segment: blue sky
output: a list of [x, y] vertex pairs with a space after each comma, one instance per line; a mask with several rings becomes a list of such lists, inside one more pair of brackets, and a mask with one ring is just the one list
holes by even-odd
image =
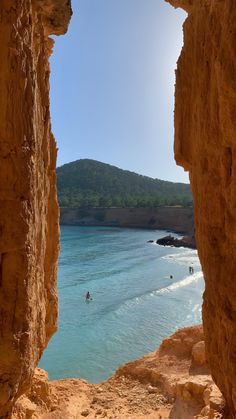
[[58, 166], [82, 158], [92, 158], [152, 177], [169, 180], [188, 182], [188, 175], [175, 165], [173, 154], [173, 119], [175, 68], [182, 44], [182, 26], [185, 16], [183, 11], [174, 9], [163, 0], [73, 0], [73, 17], [67, 35], [57, 38], [51, 62], [51, 107], [53, 131], [59, 147]]

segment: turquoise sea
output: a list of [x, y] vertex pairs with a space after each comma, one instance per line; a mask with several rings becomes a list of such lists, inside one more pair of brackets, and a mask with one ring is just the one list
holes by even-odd
[[[204, 284], [197, 251], [181, 248], [162, 247], [152, 243], [147, 243], [148, 240], [155, 240], [168, 234], [164, 231], [95, 227], [61, 226], [61, 252], [59, 262], [58, 290], [59, 294], [59, 330], [52, 339], [39, 365], [48, 371], [50, 379], [57, 379], [69, 377], [81, 377], [93, 383], [99, 382], [109, 377], [120, 365], [143, 356], [149, 352], [155, 350], [163, 339], [180, 327], [201, 323], [201, 307]], [[94, 300], [89, 303], [85, 303], [85, 295], [89, 290]], [[194, 274], [189, 275], [189, 265], [194, 266]]]

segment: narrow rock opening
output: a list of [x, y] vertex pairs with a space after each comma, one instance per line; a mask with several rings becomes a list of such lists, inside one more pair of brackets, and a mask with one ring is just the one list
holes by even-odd
[[[4, 283], [9, 291], [3, 300], [1, 291], [0, 348], [0, 418], [10, 418], [14, 404], [19, 396], [29, 390], [36, 365], [50, 338], [56, 330], [57, 306], [56, 279], [58, 251], [58, 211], [55, 188], [56, 145], [50, 130], [49, 105], [48, 57], [53, 46], [47, 35], [65, 33], [71, 13], [69, 0], [15, 0], [14, 4], [8, 0], [3, 0], [0, 4], [0, 36], [2, 65], [0, 71], [1, 110], [0, 117], [0, 163], [1, 211], [0, 254], [4, 256]], [[235, 210], [236, 206], [234, 158], [235, 138], [235, 78], [236, 70], [235, 41], [236, 3], [231, 0], [220, 1], [208, 0], [168, 0], [175, 7], [182, 7], [190, 14], [184, 25], [184, 47], [178, 63], [176, 86], [175, 125], [175, 153], [178, 163], [190, 171], [191, 184], [195, 198], [196, 234], [207, 287], [204, 295], [203, 316], [207, 359], [215, 381], [220, 388], [226, 400], [229, 419], [234, 418], [236, 410], [236, 386], [235, 357], [236, 338], [235, 303], [236, 288], [235, 277]], [[46, 405], [50, 416], [68, 417], [67, 394], [64, 399], [66, 409], [58, 415], [53, 411], [55, 404], [48, 401], [49, 387], [43, 372], [37, 372], [41, 381], [32, 387], [31, 401], [27, 400], [23, 410], [23, 417], [31, 415], [38, 407], [34, 405], [40, 392], [39, 405]], [[200, 402], [208, 403], [201, 412], [203, 416], [213, 417], [222, 407], [219, 395], [212, 396], [204, 384], [196, 387], [192, 382], [181, 382], [178, 395], [182, 401], [190, 400], [194, 388], [201, 397]], [[174, 346], [182, 360], [182, 341], [189, 356], [192, 348], [195, 361], [202, 362], [202, 344], [194, 347], [185, 330], [164, 341], [164, 349], [171, 352]], [[176, 408], [182, 407], [182, 413], [174, 412], [173, 417], [190, 417], [185, 405], [176, 404]], [[68, 391], [71, 396], [75, 388], [86, 388], [85, 383], [74, 381]], [[139, 393], [145, 400], [156, 390], [151, 387]], [[164, 372], [176, 363], [172, 358], [169, 364], [163, 364]], [[85, 417], [90, 414], [87, 408], [80, 414]], [[133, 418], [135, 405], [128, 407]], [[137, 140], [130, 151], [137, 152]], [[102, 394], [103, 389], [99, 388], [95, 397]], [[96, 415], [106, 415], [100, 408]], [[102, 16], [99, 9], [94, 19]], [[150, 367], [153, 360], [151, 356], [147, 361]], [[139, 318], [134, 325], [133, 330], [140, 323]], [[89, 407], [95, 398], [89, 398]], [[72, 307], [76, 310], [78, 301]], [[94, 343], [88, 342], [88, 349]], [[118, 416], [111, 411], [111, 417]], [[97, 66], [89, 66], [93, 71]], [[157, 370], [157, 380], [161, 376]]]
[[[173, 154], [173, 135], [174, 84], [176, 63], [182, 47], [182, 23], [186, 16], [184, 12], [176, 11], [166, 4], [137, 2], [132, 0], [128, 3], [124, 1], [104, 1], [91, 8], [88, 2], [81, 2], [80, 10], [74, 3], [74, 17], [67, 37], [57, 41], [52, 59], [51, 94], [53, 128], [59, 145], [59, 165], [86, 156], [94, 147], [97, 159], [104, 154], [113, 163], [114, 155], [128, 155], [133, 162], [136, 155], [138, 163], [149, 161], [153, 171], [157, 173], [164, 159], [162, 176], [173, 180], [179, 175], [178, 180], [187, 180], [187, 175], [175, 171]], [[201, 288], [196, 302], [187, 308], [185, 319], [181, 322], [181, 308], [179, 305], [177, 325], [174, 303], [170, 300], [171, 311], [167, 306], [153, 309], [153, 315], [141, 322], [134, 323], [128, 316], [129, 303], [138, 317], [139, 305], [145, 304], [145, 298], [150, 299], [145, 311], [151, 312], [152, 298], [181, 288], [185, 283], [194, 284], [200, 277], [200, 266], [194, 251], [181, 272], [177, 268], [178, 260], [173, 268], [170, 264], [164, 273], [157, 274], [158, 286], [154, 279], [155, 271], [154, 265], [150, 285], [139, 276], [134, 267], [142, 257], [141, 253], [129, 254], [130, 248], [120, 234], [114, 242], [120, 241], [130, 263], [120, 267], [109, 251], [114, 244], [107, 239], [112, 236], [112, 232], [99, 236], [98, 230], [92, 241], [85, 229], [76, 236], [76, 227], [74, 237], [67, 225], [82, 225], [86, 228], [92, 225], [119, 227], [123, 215], [123, 226], [171, 229], [182, 234], [188, 230], [190, 247], [194, 233], [192, 208], [161, 208], [153, 215], [151, 207], [146, 221], [134, 224], [134, 218], [143, 217], [142, 207], [138, 216], [132, 208], [124, 216], [125, 209], [114, 208], [115, 216], [108, 212], [107, 208], [97, 209], [72, 207], [64, 199], [61, 211], [61, 258], [59, 264], [59, 304], [61, 304], [58, 333], [49, 345], [40, 364], [53, 379], [77, 375], [90, 381], [98, 382], [110, 376], [116, 368], [131, 358], [135, 359], [156, 348], [161, 342], [163, 335], [169, 335], [178, 327], [200, 322]], [[117, 287], [115, 279], [128, 283], [124, 278], [132, 269], [138, 280], [133, 282], [123, 295]], [[153, 232], [146, 234], [133, 232], [130, 241], [142, 240], [144, 248], [146, 241], [159, 238]], [[157, 329], [155, 322], [163, 316], [170, 316], [170, 321], [164, 333], [161, 323]], [[94, 299], [89, 308], [83, 306], [83, 297], [89, 289]], [[106, 266], [100, 266], [92, 256], [96, 251], [106, 259]], [[71, 265], [65, 261], [70, 255], [64, 250], [71, 243]], [[64, 289], [73, 290], [70, 301], [66, 295]], [[119, 249], [114, 248], [113, 252], [125, 260]], [[196, 262], [195, 272], [189, 270], [189, 264]], [[63, 197], [58, 182], [59, 204]], [[125, 352], [122, 346], [126, 338], [129, 343]], [[53, 362], [53, 354], [58, 354], [57, 366]], [[97, 240], [101, 242], [100, 248], [93, 247]], [[150, 253], [151, 264], [157, 256]], [[88, 314], [91, 310], [93, 315], [93, 323]], [[78, 330], [78, 336], [73, 336], [73, 330]], [[168, 160], [159, 156], [168, 154]], [[98, 303], [101, 312], [95, 311]], [[66, 343], [72, 340], [71, 349]], [[171, 257], [165, 251], [168, 262]], [[113, 334], [117, 327], [117, 339]], [[63, 346], [63, 351], [59, 352], [59, 345]], [[174, 33], [170, 36], [169, 25]], [[87, 253], [82, 249], [88, 245]], [[138, 133], [142, 126], [144, 133]], [[76, 312], [72, 311], [71, 307], [76, 307]], [[99, 290], [94, 281], [100, 284]], [[145, 290], [142, 281], [147, 283]], [[104, 293], [109, 289], [109, 296]], [[164, 170], [165, 163], [169, 168]], [[119, 131], [119, 139], [115, 131]], [[125, 133], [128, 128], [129, 136]], [[146, 277], [144, 269], [142, 275]]]

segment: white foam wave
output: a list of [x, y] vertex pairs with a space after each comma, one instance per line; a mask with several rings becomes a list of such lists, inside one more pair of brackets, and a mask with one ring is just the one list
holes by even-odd
[[182, 280], [179, 281], [161, 289], [156, 291], [156, 293], [163, 293], [175, 290], [179, 288], [184, 287], [191, 284], [192, 283], [199, 280], [199, 279], [203, 278], [203, 274], [201, 270], [200, 272], [196, 272], [196, 273], [189, 276], [188, 276]]
[[[125, 303], [116, 311], [121, 311], [127, 308], [128, 307], [130, 308], [135, 305], [143, 303], [145, 300], [167, 293], [172, 292], [182, 287], [184, 287], [191, 284], [191, 283], [196, 282], [201, 279], [203, 279], [203, 275], [202, 271], [199, 271], [177, 282], [173, 283], [166, 287], [164, 287], [160, 289], [154, 290], [148, 293], [141, 295], [137, 297], [131, 298], [125, 301]], [[199, 304], [196, 304], [193, 308], [193, 312], [197, 310], [201, 311]]]
[[194, 312], [198, 310], [200, 306], [199, 304], [195, 304], [192, 310], [192, 312]]
[[171, 263], [173, 263], [184, 266], [188, 266], [192, 265], [195, 267], [201, 267], [200, 261], [196, 250], [193, 250], [189, 249], [191, 250], [186, 250], [182, 252], [169, 254], [162, 257], [162, 259], [168, 260]]

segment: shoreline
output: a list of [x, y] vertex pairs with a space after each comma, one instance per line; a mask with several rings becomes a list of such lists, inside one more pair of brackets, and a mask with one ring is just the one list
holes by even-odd
[[186, 236], [194, 236], [194, 220], [193, 207], [163, 206], [164, 207], [145, 208], [147, 207], [108, 208], [104, 207], [94, 208], [76, 208], [64, 207], [60, 208], [60, 225], [67, 225], [91, 227], [97, 227], [101, 226], [108, 227], [137, 228], [151, 230], [164, 230], [168, 232], [172, 232]]
[[[145, 226], [129, 226], [106, 224], [92, 224], [88, 225], [75, 223], [73, 224], [64, 224], [60, 223], [60, 227], [83, 227], [87, 228], [100, 227], [115, 228], [144, 230], [151, 231], [165, 231], [170, 234], [159, 239], [155, 240], [148, 240], [147, 243], [153, 243], [164, 247], [187, 248], [194, 250], [197, 250], [196, 242], [194, 236], [186, 235], [182, 235], [185, 233], [171, 229], [159, 228], [152, 228]], [[184, 236], [181, 238], [176, 238], [170, 235], [172, 233]], [[171, 239], [171, 244], [170, 242]]]

